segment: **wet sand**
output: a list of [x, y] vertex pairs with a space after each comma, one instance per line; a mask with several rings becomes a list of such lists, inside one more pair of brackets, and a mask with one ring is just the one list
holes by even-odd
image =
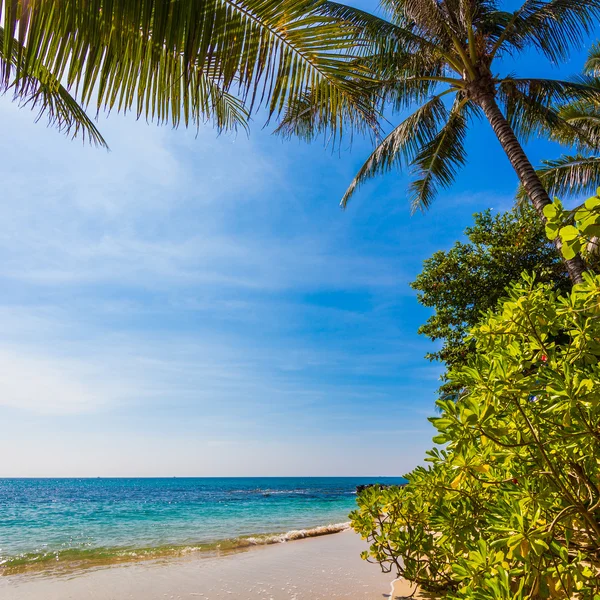
[[[6, 600], [230, 600], [391, 600], [393, 575], [381, 573], [379, 566], [362, 561], [359, 555], [367, 546], [356, 534], [349, 530], [341, 533], [261, 547], [220, 557], [201, 557], [193, 554], [188, 557], [116, 566], [59, 575], [13, 575], [0, 578], [0, 598]], [[406, 584], [396, 582], [393, 594], [394, 599], [407, 596], [411, 591]]]

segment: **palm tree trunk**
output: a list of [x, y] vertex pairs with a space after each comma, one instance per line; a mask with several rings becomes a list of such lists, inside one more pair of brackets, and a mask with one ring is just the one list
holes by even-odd
[[[544, 223], [547, 219], [543, 213], [544, 207], [552, 202], [510, 125], [505, 118], [492, 94], [484, 94], [477, 100], [491, 126], [538, 214]], [[583, 273], [586, 269], [583, 260], [579, 254], [572, 259], [564, 261], [573, 284], [583, 282]], [[559, 252], [562, 245], [559, 235], [556, 237], [555, 244]]]

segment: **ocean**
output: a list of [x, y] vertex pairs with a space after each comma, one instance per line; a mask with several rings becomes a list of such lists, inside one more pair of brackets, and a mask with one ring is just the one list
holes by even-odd
[[355, 486], [366, 483], [399, 484], [405, 481], [399, 478], [99, 478], [95, 479], [0, 479], [0, 570], [6, 574], [26, 571], [92, 565], [197, 552], [219, 553], [264, 543], [272, 543], [323, 532], [320, 527], [346, 522], [355, 505]]

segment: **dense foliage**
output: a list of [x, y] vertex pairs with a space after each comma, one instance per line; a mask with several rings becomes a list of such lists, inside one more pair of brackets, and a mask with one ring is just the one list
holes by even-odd
[[410, 483], [404, 488], [372, 488], [359, 495], [358, 508], [352, 515], [353, 527], [372, 543], [365, 557], [413, 582], [452, 598], [523, 600], [549, 598], [600, 600], [600, 276], [585, 275], [585, 283], [575, 286], [571, 294], [563, 295], [528, 278], [513, 287], [506, 302], [472, 331], [478, 351], [471, 357], [467, 366], [450, 372], [450, 380], [463, 388], [458, 401], [438, 400], [441, 414], [431, 420], [439, 433], [433, 441], [446, 446], [428, 451], [429, 466], [417, 468], [407, 476]]
[[[466, 341], [469, 330], [478, 323], [487, 310], [496, 306], [500, 298], [505, 296], [507, 286], [520, 280], [522, 272], [537, 273], [538, 281], [551, 283], [559, 290], [570, 290], [568, 275], [554, 247], [546, 237], [543, 225], [531, 207], [527, 205], [521, 210], [513, 210], [494, 216], [488, 211], [474, 215], [474, 224], [465, 231], [468, 241], [458, 242], [448, 251], [438, 251], [425, 261], [423, 270], [411, 285], [418, 293], [419, 302], [424, 306], [434, 308], [435, 312], [418, 331], [432, 340], [443, 340], [442, 348], [428, 354], [426, 358], [442, 361], [448, 367], [464, 365], [474, 350], [474, 343]], [[444, 393], [454, 393], [457, 387], [444, 377], [445, 382], [440, 391]]]

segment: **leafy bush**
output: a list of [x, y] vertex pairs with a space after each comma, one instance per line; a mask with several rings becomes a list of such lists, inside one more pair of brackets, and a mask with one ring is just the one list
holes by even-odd
[[458, 401], [439, 400], [440, 415], [430, 419], [438, 431], [434, 443], [444, 445], [428, 452], [429, 467], [419, 467], [406, 476], [410, 482], [405, 488], [369, 488], [358, 497], [358, 508], [351, 516], [353, 528], [372, 543], [364, 557], [431, 591], [443, 592], [447, 597], [478, 600], [562, 598], [600, 600], [600, 315], [600, 278], [586, 274], [585, 281], [565, 297], [527, 277], [513, 286], [508, 298], [497, 312], [491, 312], [472, 332], [477, 348], [467, 366], [450, 372], [449, 378], [462, 389]]

